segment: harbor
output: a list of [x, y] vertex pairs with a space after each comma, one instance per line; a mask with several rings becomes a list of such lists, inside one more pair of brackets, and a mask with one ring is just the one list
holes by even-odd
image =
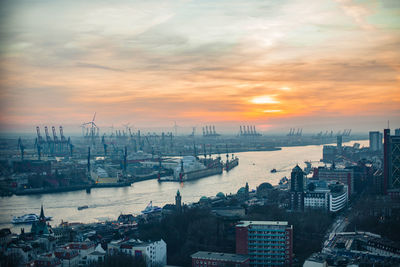
[[[10, 223], [13, 217], [31, 213], [43, 204], [48, 215], [53, 217], [53, 224], [57, 225], [63, 221], [87, 223], [110, 220], [122, 214], [139, 214], [151, 200], [153, 205], [162, 207], [166, 204], [174, 201], [174, 196], [179, 188], [185, 203], [196, 202], [203, 196], [214, 196], [220, 192], [225, 194], [236, 193], [237, 189], [243, 187], [247, 181], [251, 190], [265, 181], [277, 186], [282, 177], [289, 175], [292, 167], [298, 164], [303, 168], [307, 166], [303, 161], [320, 161], [323, 146], [312, 146], [286, 147], [276, 151], [254, 152], [243, 152], [234, 154], [240, 159], [240, 165], [228, 172], [224, 172], [220, 175], [214, 175], [209, 177], [182, 183], [160, 183], [155, 179], [135, 183], [128, 187], [108, 188], [98, 188], [89, 194], [84, 191], [61, 192], [56, 194], [44, 194], [4, 197], [0, 198], [0, 227], [9, 227], [15, 232], [19, 232], [20, 226], [14, 226]], [[91, 208], [78, 212], [77, 207], [87, 205]], [[278, 173], [269, 173], [272, 168], [280, 169]], [[357, 141], [362, 146], [366, 145], [368, 141]], [[345, 143], [351, 146], [354, 142]], [[86, 216], [81, 216], [83, 211]]]

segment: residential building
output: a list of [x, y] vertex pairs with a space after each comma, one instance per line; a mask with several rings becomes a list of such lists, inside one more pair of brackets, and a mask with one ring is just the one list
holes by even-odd
[[296, 166], [292, 171], [291, 173], [290, 186], [290, 209], [294, 211], [300, 211], [304, 210], [304, 182], [305, 182], [303, 170], [297, 165]]
[[137, 257], [143, 257], [146, 262], [148, 267], [162, 265], [162, 266], [166, 265], [167, 261], [167, 248], [166, 244], [162, 239], [158, 241], [150, 242], [144, 242], [137, 240], [132, 239], [127, 241], [113, 241], [108, 244], [108, 253], [112, 254], [120, 252]]
[[378, 131], [370, 131], [369, 134], [369, 145], [370, 151], [381, 151], [383, 147], [383, 141], [382, 143], [383, 135]]
[[59, 248], [54, 253], [55, 257], [57, 257], [61, 262], [61, 266], [64, 267], [78, 267], [79, 265], [80, 256], [78, 251], [76, 250], [71, 249]]
[[0, 250], [4, 248], [7, 244], [11, 242], [11, 241], [12, 234], [9, 228], [4, 228], [0, 230]]
[[400, 135], [396, 135], [392, 136], [390, 134], [390, 129], [385, 129], [384, 132], [384, 189], [385, 193], [397, 198], [400, 197]]
[[400, 248], [399, 244], [383, 238], [379, 235], [368, 232], [344, 232], [340, 233], [336, 233], [330, 236], [322, 250], [322, 254], [329, 255], [331, 259], [335, 259], [348, 260], [348, 262], [358, 263], [362, 263], [366, 266], [399, 266], [400, 262]]
[[36, 260], [34, 262], [34, 266], [37, 267], [61, 267], [62, 265], [61, 260], [56, 257], [51, 257], [43, 256], [45, 257], [40, 257]]
[[323, 180], [327, 182], [339, 182], [347, 186], [348, 190], [348, 196], [350, 197], [351, 195], [354, 191], [354, 171], [351, 169], [343, 169], [333, 168], [319, 167], [316, 173], [317, 177], [319, 180]]
[[192, 267], [202, 267], [227, 266], [244, 267], [248, 267], [250, 261], [249, 256], [243, 255], [224, 253], [200, 251], [199, 251], [191, 255], [192, 261]]
[[293, 254], [293, 227], [286, 222], [282, 221], [242, 221], [236, 225], [236, 254], [249, 255], [250, 259], [250, 266], [267, 266], [290, 265], [292, 264]]

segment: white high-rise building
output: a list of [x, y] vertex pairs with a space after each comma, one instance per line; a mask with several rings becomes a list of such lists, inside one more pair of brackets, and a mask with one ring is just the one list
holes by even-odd
[[119, 241], [114, 241], [108, 244], [108, 253], [113, 254], [116, 252], [122, 252], [129, 255], [136, 257], [142, 257], [145, 259], [147, 267], [160, 266], [165, 266], [167, 263], [167, 246], [165, 242], [161, 239], [162, 240], [151, 242], [143, 242], [139, 240]]
[[369, 146], [371, 151], [381, 151], [383, 147], [383, 134], [378, 131], [370, 131], [369, 134]]

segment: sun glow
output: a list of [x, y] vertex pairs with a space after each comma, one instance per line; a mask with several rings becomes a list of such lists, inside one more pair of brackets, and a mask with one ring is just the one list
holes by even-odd
[[283, 111], [281, 110], [265, 110], [262, 112], [267, 113], [278, 113]]
[[275, 100], [273, 96], [265, 95], [263, 96], [259, 96], [252, 99], [251, 102], [255, 104], [276, 104], [280, 102], [276, 100]]

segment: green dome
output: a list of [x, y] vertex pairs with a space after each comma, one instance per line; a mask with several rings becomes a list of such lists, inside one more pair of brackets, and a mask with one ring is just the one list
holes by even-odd
[[216, 196], [219, 198], [225, 198], [225, 194], [221, 192], [219, 192], [219, 194], [218, 192]]
[[244, 194], [246, 191], [247, 190], [243, 187], [241, 187], [237, 192], [237, 194]]
[[265, 183], [260, 184], [258, 188], [256, 189], [259, 190], [264, 190], [273, 189], [273, 186], [269, 183], [265, 182]]
[[208, 201], [208, 198], [206, 196], [202, 196], [200, 199], [200, 202], [204, 201]]

